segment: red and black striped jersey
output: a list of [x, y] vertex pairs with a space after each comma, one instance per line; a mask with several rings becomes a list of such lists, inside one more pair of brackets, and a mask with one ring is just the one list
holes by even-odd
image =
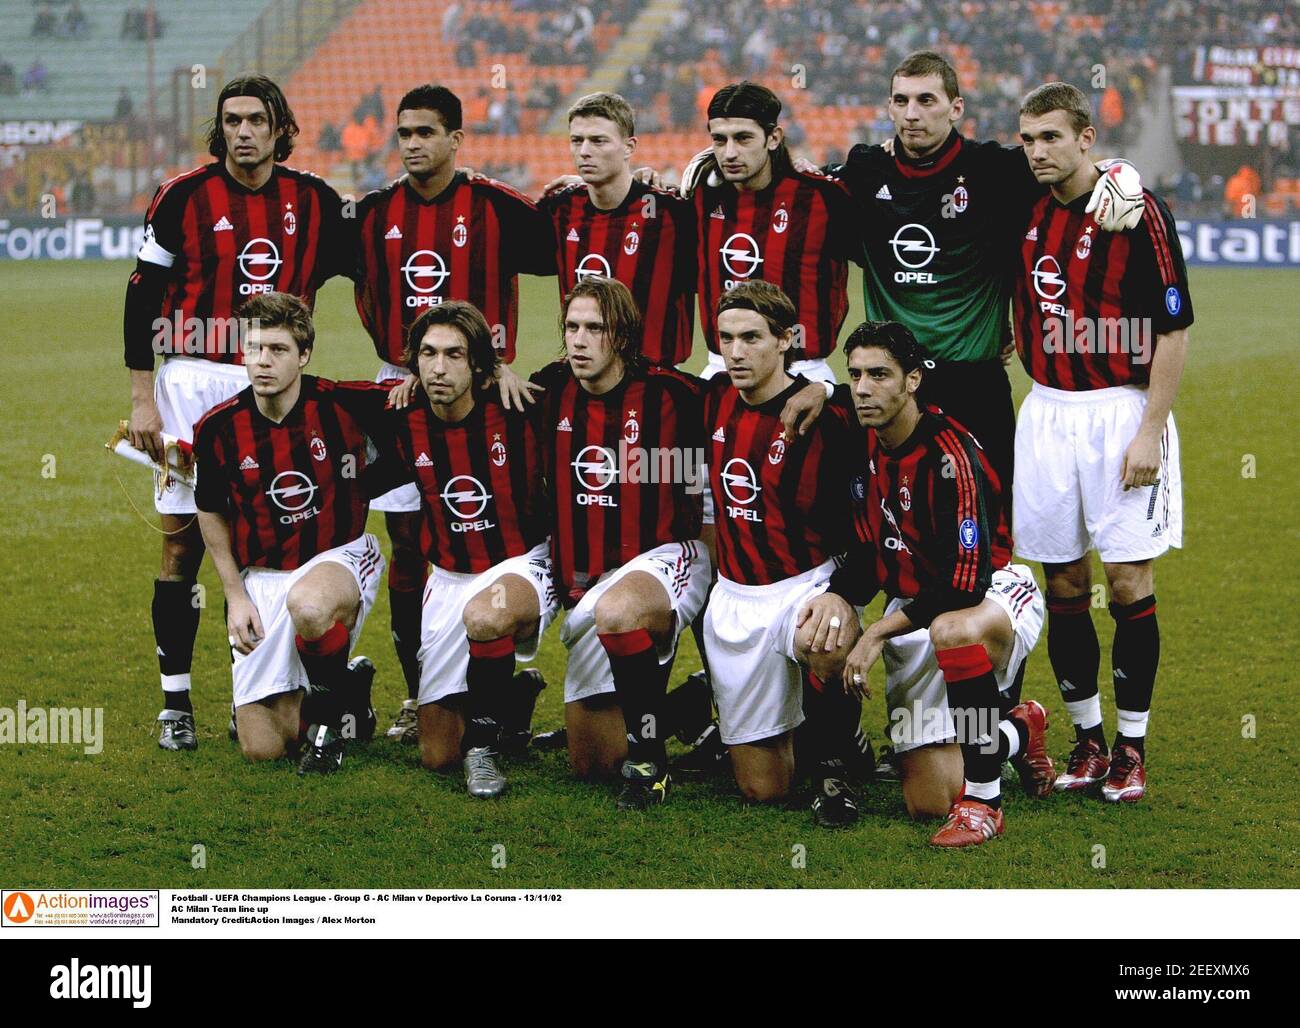
[[480, 573], [509, 558], [526, 553], [549, 536], [549, 518], [544, 479], [544, 461], [535, 406], [527, 414], [505, 409], [493, 390], [483, 395], [463, 421], [452, 423], [437, 417], [422, 390], [415, 405], [395, 414], [393, 436], [404, 475], [418, 484], [422, 500], [421, 547], [430, 563], [455, 573]]
[[562, 603], [572, 607], [603, 574], [660, 545], [699, 539], [703, 508], [703, 438], [700, 394], [693, 380], [674, 371], [652, 367], [626, 374], [616, 387], [598, 396], [587, 392], [573, 376], [566, 362], [556, 362], [534, 374], [532, 380], [546, 387], [541, 414], [544, 447], [554, 515], [551, 534], [555, 576]]
[[627, 285], [643, 316], [643, 354], [654, 365], [669, 367], [685, 362], [690, 356], [694, 326], [693, 310], [696, 281], [696, 229], [694, 204], [671, 191], [654, 188], [634, 180], [625, 200], [611, 211], [595, 207], [584, 184], [573, 185], [539, 202], [554, 223], [561, 299], [582, 279], [595, 275], [616, 279]]
[[[252, 191], [232, 178], [221, 160], [165, 181], [156, 192], [145, 218], [145, 237], [137, 260], [166, 269], [168, 279], [159, 315], [177, 329], [164, 353], [204, 358], [224, 363], [243, 364], [238, 335], [223, 324], [251, 295], [276, 291], [296, 295], [312, 306], [318, 286], [334, 274], [349, 274], [350, 243], [343, 223], [341, 198], [325, 181], [309, 173], [275, 165], [266, 184]], [[154, 339], [126, 339], [127, 353], [150, 353]], [[190, 332], [191, 319], [199, 319], [206, 334], [200, 347], [198, 334]], [[152, 366], [151, 356], [143, 366]]]
[[998, 480], [977, 441], [964, 428], [936, 408], [925, 408], [911, 436], [893, 451], [883, 447], [875, 430], [866, 430], [866, 453], [858, 474], [847, 480], [857, 544], [851, 548], [848, 561], [833, 575], [831, 590], [858, 604], [865, 604], [881, 588], [889, 596], [912, 600], [902, 609], [916, 627], [926, 627], [941, 613], [979, 604], [990, 584], [992, 571], [1011, 563], [1012, 545]]
[[445, 190], [429, 201], [419, 196], [403, 176], [384, 188], [367, 194], [357, 206], [358, 239], [354, 277], [356, 308], [381, 360], [400, 366], [407, 330], [425, 309], [447, 300], [467, 301], [479, 309], [492, 329], [494, 343], [506, 363], [514, 360], [518, 315], [518, 273], [554, 275], [554, 242], [551, 221], [530, 199], [501, 182], [458, 170]]
[[796, 359], [821, 359], [832, 353], [848, 309], [847, 260], [862, 261], [858, 213], [844, 184], [825, 175], [792, 171], [777, 175], [766, 188], [752, 192], [740, 191], [728, 184], [695, 192], [698, 233], [698, 291], [701, 322], [709, 350], [717, 354], [716, 307], [721, 294], [745, 280], [764, 280], [781, 288], [795, 305], [799, 321], [795, 344], [804, 350]]
[[346, 544], [364, 534], [369, 504], [367, 445], [369, 436], [385, 437], [386, 387], [367, 382], [339, 383], [304, 374], [298, 401], [279, 424], [269, 419], [258, 409], [251, 386], [206, 413], [195, 426], [196, 506], [201, 511], [223, 514], [229, 519], [233, 554], [239, 566], [294, 570], [321, 552]]
[[788, 400], [809, 383], [799, 376], [780, 394], [757, 406], [748, 405], [724, 373], [707, 381], [705, 399], [705, 428], [711, 435], [708, 451], [709, 482], [714, 502], [719, 575], [744, 585], [766, 585], [802, 574], [845, 552], [850, 532], [849, 498], [845, 484], [850, 477], [857, 432], [840, 406], [827, 405], [811, 429], [786, 444], [780, 415]]
[[1080, 391], [1148, 382], [1157, 335], [1185, 328], [1194, 321], [1181, 247], [1172, 215], [1160, 199], [1145, 189], [1146, 209], [1139, 226], [1125, 232], [1102, 232], [1086, 209], [1089, 191], [1064, 206], [1049, 193], [1035, 204], [1020, 246], [1013, 292], [1013, 316], [1017, 348], [1026, 371], [1034, 381], [1058, 389]]

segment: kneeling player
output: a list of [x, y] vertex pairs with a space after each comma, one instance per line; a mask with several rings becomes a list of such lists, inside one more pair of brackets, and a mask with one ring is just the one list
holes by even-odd
[[883, 655], [894, 747], [900, 759], [905, 800], [913, 817], [949, 815], [931, 843], [947, 847], [977, 844], [1003, 833], [999, 776], [1003, 761], [1015, 757], [1027, 791], [1040, 797], [1051, 791], [1055, 771], [1044, 747], [1045, 710], [1032, 700], [1003, 713], [1001, 697], [1039, 637], [1044, 602], [1027, 568], [1010, 564], [1011, 550], [997, 480], [975, 438], [936, 408], [918, 405], [925, 355], [906, 326], [889, 322], [859, 325], [845, 342], [851, 394], [859, 422], [868, 429], [865, 468], [852, 482], [855, 527], [860, 544], [831, 582], [832, 591], [863, 605], [882, 587], [889, 598], [883, 617], [868, 627], [844, 663], [843, 678], [852, 687], [864, 689], [869, 668]]
[[665, 740], [673, 729], [665, 722], [664, 697], [679, 634], [696, 616], [705, 602], [711, 574], [708, 552], [700, 540], [702, 514], [700, 460], [703, 451], [698, 390], [690, 380], [672, 371], [648, 367], [641, 353], [641, 319], [629, 289], [618, 281], [593, 276], [577, 284], [564, 300], [562, 320], [566, 357], [533, 376], [546, 387], [544, 436], [555, 515], [552, 549], [561, 601], [569, 610], [561, 636], [569, 650], [565, 689], [569, 758], [574, 771], [586, 778], [620, 771], [626, 784], [618, 801], [619, 809], [638, 809], [664, 801], [669, 785]]
[[424, 556], [434, 565], [425, 586], [421, 630], [418, 716], [421, 757], [425, 767], [442, 768], [463, 760], [469, 794], [486, 798], [501, 794], [508, 783], [496, 764], [502, 726], [528, 723], [536, 693], [532, 677], [515, 677], [515, 661], [535, 658], [542, 634], [558, 609], [551, 573], [542, 455], [535, 407], [528, 413], [506, 409], [494, 389], [497, 360], [488, 323], [475, 307], [463, 301], [447, 301], [426, 311], [411, 327], [405, 362], [422, 387], [414, 406], [396, 420], [395, 443], [404, 473], [415, 480], [420, 494]]
[[[205, 414], [195, 428], [196, 496], [201, 531], [223, 584], [226, 599], [238, 739], [249, 760], [277, 759], [296, 749], [305, 692], [310, 694], [313, 725], [298, 773], [335, 771], [342, 763], [344, 736], [373, 731], [373, 713], [369, 708], [369, 677], [349, 673], [348, 654], [374, 601], [385, 564], [376, 539], [364, 531], [368, 508], [364, 470], [374, 394], [301, 373], [312, 355], [314, 332], [310, 312], [302, 301], [285, 293], [257, 295], [241, 308], [245, 361], [252, 385]], [[357, 716], [371, 719], [359, 733], [354, 729]]]
[[[719, 299], [716, 330], [727, 373], [706, 385], [705, 430], [710, 433], [709, 474], [716, 524], [719, 577], [708, 604], [704, 630], [722, 740], [729, 748], [737, 785], [750, 802], [779, 801], [790, 795], [795, 773], [794, 731], [804, 720], [803, 669], [809, 669], [826, 699], [809, 694], [819, 705], [856, 706], [841, 690], [826, 691], [824, 683], [843, 662], [856, 636], [857, 614], [841, 597], [824, 595], [848, 536], [849, 516], [846, 486], [853, 433], [844, 411], [829, 407], [807, 432], [787, 442], [781, 416], [784, 405], [808, 383], [789, 374], [796, 311], [790, 299], [774, 285], [756, 280], [731, 289]], [[815, 732], [802, 734], [800, 745], [811, 744], [821, 786], [813, 808], [819, 824], [842, 825], [856, 820], [856, 804], [840, 772], [822, 765], [838, 763], [838, 754], [825, 738], [840, 723], [856, 728], [861, 709], [819, 711]], [[837, 629], [833, 650], [812, 651], [812, 629], [823, 622], [804, 613], [811, 606]]]

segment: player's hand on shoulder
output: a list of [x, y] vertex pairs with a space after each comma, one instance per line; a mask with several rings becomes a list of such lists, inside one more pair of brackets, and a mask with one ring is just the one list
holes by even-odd
[[1140, 174], [1133, 165], [1123, 159], [1113, 159], [1096, 164], [1101, 173], [1084, 212], [1093, 214], [1098, 225], [1103, 231], [1114, 232], [1133, 229], [1141, 222], [1145, 209], [1145, 198]]
[[133, 404], [128, 426], [128, 440], [131, 446], [146, 453], [154, 461], [159, 464], [164, 463], [164, 449], [162, 437], [163, 423], [156, 404], [151, 397]]
[[804, 173], [820, 173], [820, 168], [811, 161], [804, 157], [795, 157], [792, 162], [792, 166], [797, 172]]
[[811, 382], [788, 400], [782, 411], [783, 439], [788, 443], [796, 437], [805, 435], [817, 420], [826, 404], [828, 397], [825, 387], [819, 382]]
[[421, 388], [418, 377], [408, 373], [407, 377], [392, 388], [388, 395], [388, 406], [400, 410], [405, 408], [413, 402], [417, 390]]
[[633, 170], [632, 175], [634, 181], [655, 188], [664, 188], [662, 175], [656, 170], [647, 166], [643, 166]]
[[568, 174], [556, 177], [545, 184], [542, 191], [542, 197], [544, 198], [571, 186], [582, 184], [583, 180], [577, 174]]
[[503, 406], [508, 410], [514, 409], [524, 413], [527, 405], [537, 402], [534, 393], [545, 393], [545, 387], [520, 377], [507, 365], [499, 364], [495, 375], [500, 391]]
[[227, 625], [230, 644], [241, 654], [248, 655], [261, 642], [265, 634], [257, 607], [245, 593], [241, 596], [227, 596]]
[[879, 144], [888, 156], [893, 157], [894, 153], [895, 140], [893, 136], [891, 136]]

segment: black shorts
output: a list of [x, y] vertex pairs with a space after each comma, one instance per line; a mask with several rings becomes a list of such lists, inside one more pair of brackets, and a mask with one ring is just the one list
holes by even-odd
[[986, 361], [939, 362], [934, 370], [925, 372], [921, 395], [921, 402], [937, 406], [968, 430], [979, 442], [1000, 480], [1002, 503], [1010, 510], [1014, 455], [1015, 417], [1009, 378], [1000, 359]]

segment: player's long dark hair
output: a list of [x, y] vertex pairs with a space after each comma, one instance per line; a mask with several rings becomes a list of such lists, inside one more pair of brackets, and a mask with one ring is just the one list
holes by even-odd
[[472, 376], [472, 390], [476, 394], [482, 391], [494, 381], [500, 357], [492, 344], [492, 332], [482, 313], [473, 305], [465, 301], [449, 300], [427, 309], [410, 327], [403, 355], [404, 364], [411, 373], [419, 377], [418, 358], [420, 345], [431, 326], [444, 325], [456, 329], [465, 339]]
[[272, 123], [272, 129], [277, 135], [274, 148], [274, 161], [279, 162], [286, 160], [292, 151], [299, 128], [294, 115], [280, 87], [265, 75], [254, 74], [237, 77], [224, 86], [218, 98], [216, 113], [210, 125], [207, 135], [208, 153], [219, 159], [224, 159], [227, 151], [222, 125], [222, 114], [225, 101], [231, 97], [247, 96], [259, 99], [266, 108]]

